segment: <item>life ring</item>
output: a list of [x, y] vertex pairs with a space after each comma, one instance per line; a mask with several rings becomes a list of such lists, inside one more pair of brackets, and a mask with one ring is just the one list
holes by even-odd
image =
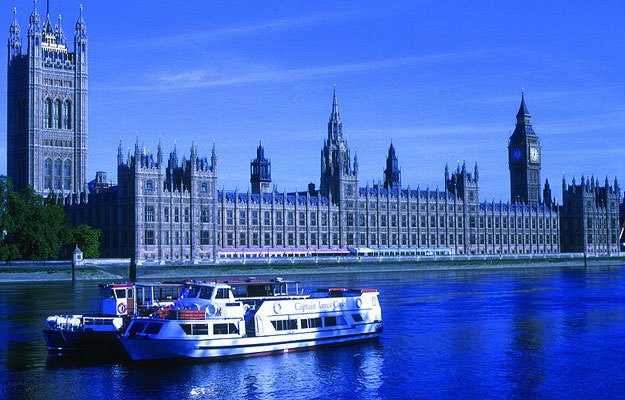
[[122, 302], [120, 302], [117, 307], [117, 310], [119, 314], [125, 314], [127, 309], [126, 305]]
[[212, 304], [208, 304], [205, 308], [205, 313], [210, 317], [215, 316], [217, 312], [217, 308]]
[[280, 303], [275, 303], [273, 307], [273, 309], [276, 314], [280, 313], [281, 309], [281, 307]]
[[362, 300], [361, 298], [357, 298], [356, 303], [357, 307], [360, 308], [362, 307]]

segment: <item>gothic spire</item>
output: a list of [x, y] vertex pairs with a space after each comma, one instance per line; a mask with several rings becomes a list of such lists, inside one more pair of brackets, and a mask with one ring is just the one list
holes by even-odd
[[121, 137], [120, 137], [118, 149], [118, 165], [122, 165], [123, 163], [123, 152], [122, 141]]
[[530, 113], [527, 109], [524, 99], [524, 91], [522, 91], [522, 97], [520, 106], [516, 116], [517, 120], [517, 124], [520, 124], [531, 125]]
[[215, 170], [216, 172], [217, 163], [217, 159], [215, 143], [213, 141], [213, 145], [211, 153], [211, 166], [214, 172]]
[[58, 19], [58, 24], [56, 27], [56, 38], [57, 44], [64, 45], [66, 44], [66, 40], [62, 27], [62, 19], [61, 14], [59, 14]]
[[86, 29], [86, 24], [83, 17], [83, 7], [81, 3], [80, 8], [80, 10], [79, 17], [76, 23], [75, 30], [75, 35], [77, 39], [86, 39], [87, 30]]
[[341, 142], [343, 141], [342, 132], [342, 125], [338, 109], [338, 105], [336, 93], [336, 85], [334, 85], [332, 109], [328, 125], [328, 140], [333, 141], [337, 140]]
[[336, 116], [338, 117], [339, 113], [338, 109], [338, 105], [336, 93], [336, 85], [334, 85], [333, 96], [332, 112], [331, 114], [333, 117]]
[[34, 0], [34, 3], [33, 10], [29, 18], [29, 35], [39, 34], [40, 30], [40, 17], [37, 10], [37, 0]]
[[49, 9], [49, 0], [48, 0], [46, 4], [46, 19], [44, 22], [42, 29], [44, 35], [44, 39], [46, 37], [55, 38], [55, 33], [50, 20]]
[[9, 38], [9, 47], [17, 48], [21, 48], [21, 41], [20, 28], [17, 20], [16, 13], [16, 8], [15, 6], [13, 10], [14, 14], [14, 19], [10, 27], [9, 32], [10, 33]]

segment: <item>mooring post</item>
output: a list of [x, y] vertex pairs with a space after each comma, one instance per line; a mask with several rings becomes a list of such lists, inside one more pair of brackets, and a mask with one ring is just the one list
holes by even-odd
[[76, 281], [75, 280], [75, 259], [76, 258], [72, 257], [71, 267], [72, 273], [72, 282]]
[[131, 282], [135, 282], [136, 280], [136, 261], [134, 256], [132, 257], [131, 258], [129, 268], [129, 278]]

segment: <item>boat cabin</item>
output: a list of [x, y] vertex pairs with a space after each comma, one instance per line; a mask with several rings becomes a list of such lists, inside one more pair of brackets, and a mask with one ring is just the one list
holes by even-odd
[[143, 316], [148, 315], [152, 312], [154, 308], [170, 306], [177, 299], [183, 285], [182, 283], [124, 283], [120, 284], [99, 284], [101, 296], [101, 313], [107, 315], [136, 315]]

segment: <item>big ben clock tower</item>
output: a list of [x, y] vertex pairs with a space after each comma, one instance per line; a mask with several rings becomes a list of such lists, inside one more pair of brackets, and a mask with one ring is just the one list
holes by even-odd
[[511, 201], [515, 203], [527, 203], [534, 205], [540, 203], [540, 185], [541, 153], [540, 140], [533, 130], [531, 123], [531, 117], [526, 107], [523, 94], [519, 110], [516, 117], [517, 119], [515, 130], [509, 139], [508, 149], [511, 195]]

